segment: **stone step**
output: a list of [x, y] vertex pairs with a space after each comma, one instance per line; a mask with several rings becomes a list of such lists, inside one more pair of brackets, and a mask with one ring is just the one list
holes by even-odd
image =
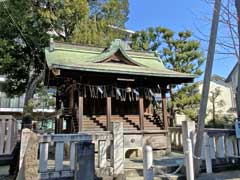
[[159, 126], [159, 124], [147, 123], [144, 122], [144, 125], [147, 126], [157, 126], [155, 127]]
[[[112, 117], [112, 121], [114, 121], [119, 120], [123, 122], [124, 129], [134, 130], [138, 130], [139, 126], [140, 126], [139, 121], [139, 116], [137, 115], [124, 115], [126, 116], [113, 115]], [[90, 117], [86, 116], [84, 116], [83, 123], [84, 126], [88, 128], [89, 127], [93, 127], [93, 126], [97, 127], [102, 126], [106, 127], [106, 116], [102, 115], [103, 116], [96, 116], [94, 115]], [[158, 130], [161, 128], [160, 125], [145, 118], [144, 122], [144, 126], [146, 130]], [[97, 124], [100, 123], [101, 125]], [[90, 119], [91, 118], [93, 119]]]
[[[153, 170], [155, 175], [161, 175], [162, 173], [162, 172], [171, 174], [175, 171], [180, 167], [180, 173], [184, 172], [184, 168], [183, 163], [184, 165], [184, 160], [182, 156], [180, 157], [170, 157], [176, 154], [172, 154], [171, 156], [164, 156], [160, 158], [154, 158], [153, 165], [154, 163], [154, 168]], [[125, 169], [124, 171], [126, 176], [129, 177], [134, 177], [143, 176], [143, 160], [140, 158], [136, 158], [131, 159], [125, 159]]]
[[135, 126], [130, 124], [123, 124], [123, 127], [130, 127], [135, 128]]
[[[162, 166], [154, 167], [154, 175], [157, 176], [161, 176], [163, 172], [168, 174], [168, 173], [170, 174], [174, 172], [179, 166], [169, 166], [165, 165], [167, 166]], [[125, 173], [126, 177], [130, 177], [143, 176], [143, 168], [125, 168], [124, 171], [124, 175]], [[180, 170], [183, 171], [183, 168]]]
[[137, 128], [125, 128], [126, 131], [137, 131]]
[[89, 127], [85, 128], [84, 126], [83, 131], [104, 131], [104, 129], [96, 127]]
[[88, 129], [93, 130], [104, 130], [102, 128], [93, 126], [86, 126], [82, 128], [85, 129], [90, 130]]
[[83, 125], [90, 125], [99, 126], [97, 123], [93, 122], [83, 122]]
[[95, 124], [84, 124], [83, 122], [83, 127], [93, 127], [100, 128], [102, 127]]
[[[186, 178], [184, 176], [180, 175], [172, 175], [168, 177], [154, 177], [154, 180], [170, 180], [168, 179], [175, 180], [185, 180]], [[142, 176], [138, 176], [134, 177], [126, 177], [126, 180], [144, 180], [144, 177]]]
[[155, 126], [144, 126], [144, 129], [161, 129], [161, 127]]
[[[169, 165], [171, 166], [159, 166], [154, 168], [154, 180], [170, 180], [168, 179], [175, 180], [181, 180], [185, 179], [184, 175], [182, 174], [169, 174], [172, 173], [180, 166], [173, 166]], [[143, 174], [143, 168], [138, 169], [136, 168], [134, 169], [124, 169], [124, 173], [126, 177], [126, 180], [133, 180], [137, 179], [139, 180], [144, 179]], [[163, 171], [166, 174], [162, 174]], [[182, 169], [181, 171], [183, 171]]]
[[158, 127], [158, 125], [152, 124], [145, 124], [144, 122], [144, 127]]

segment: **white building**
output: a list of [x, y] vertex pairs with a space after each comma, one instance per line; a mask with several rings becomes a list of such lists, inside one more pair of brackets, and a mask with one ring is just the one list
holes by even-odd
[[[215, 99], [215, 104], [214, 102], [215, 107], [215, 111], [218, 116], [223, 117], [230, 117], [228, 118], [233, 121], [236, 116], [236, 112], [235, 93], [234, 88], [232, 83], [217, 75], [213, 75], [210, 82], [209, 97], [207, 105], [207, 114], [205, 122], [208, 123], [212, 118], [213, 102], [209, 99], [213, 96], [216, 95], [216, 91], [219, 91], [220, 93]], [[181, 121], [185, 120], [189, 120], [188, 119], [184, 114], [177, 114], [176, 119], [177, 125], [181, 125]], [[204, 81], [202, 81], [198, 82], [199, 86], [198, 86], [200, 94], [202, 92], [203, 82]], [[234, 73], [229, 73], [232, 74], [236, 74]]]
[[[215, 98], [215, 110], [218, 115], [222, 117], [224, 117], [222, 116], [228, 117], [233, 120], [236, 116], [235, 105], [235, 100], [233, 90], [231, 84], [227, 83], [224, 78], [221, 77], [216, 75], [213, 75], [211, 79], [210, 85], [208, 102], [207, 107], [207, 113], [206, 122], [207, 122], [212, 119], [212, 114], [213, 104], [212, 99], [211, 101], [212, 96], [216, 95], [216, 91], [219, 90], [220, 93], [218, 97]], [[203, 83], [200, 83], [199, 88], [199, 92], [202, 92], [202, 89]]]
[[[232, 95], [235, 101], [236, 90], [237, 86], [238, 74], [237, 65], [239, 64], [236, 64], [233, 68], [232, 70], [226, 79], [225, 82], [231, 85], [232, 89], [232, 93], [233, 93]], [[236, 108], [236, 102], [234, 105], [234, 108]]]
[[[6, 79], [4, 76], [0, 75], [0, 115], [13, 115], [18, 121], [18, 127], [20, 130], [21, 126], [21, 122], [24, 104], [25, 95], [24, 97], [24, 95], [11, 98], [7, 97], [6, 93], [4, 93], [2, 89], [4, 82], [5, 84]], [[34, 97], [34, 101], [39, 102], [40, 105], [35, 109], [33, 110], [35, 114], [39, 113], [38, 114], [45, 112], [43, 113], [49, 113], [51, 114], [55, 112], [55, 108], [53, 107], [46, 107], [46, 103], [42, 101], [41, 97], [38, 97], [37, 95], [35, 96]]]

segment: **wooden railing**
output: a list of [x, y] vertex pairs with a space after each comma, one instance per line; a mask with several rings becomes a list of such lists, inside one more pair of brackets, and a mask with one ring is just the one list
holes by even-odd
[[[233, 157], [238, 156], [238, 151], [237, 140], [235, 134], [235, 130], [233, 129], [221, 129], [205, 128], [205, 130], [204, 130], [208, 137], [207, 136], [207, 141], [206, 143], [206, 138], [204, 139], [204, 143], [203, 145], [201, 159], [205, 159], [204, 150], [208, 145], [209, 147], [210, 155], [211, 159], [224, 158], [229, 158]], [[173, 150], [177, 150], [182, 151], [183, 149], [183, 137], [182, 128], [180, 127], [171, 127], [169, 128], [171, 140], [171, 146]], [[193, 145], [195, 142], [195, 138], [196, 134], [193, 134]]]
[[17, 122], [15, 118], [13, 116], [9, 115], [0, 115], [0, 155], [8, 155], [12, 154], [13, 151], [16, 145], [17, 141], [18, 133], [17, 126]]

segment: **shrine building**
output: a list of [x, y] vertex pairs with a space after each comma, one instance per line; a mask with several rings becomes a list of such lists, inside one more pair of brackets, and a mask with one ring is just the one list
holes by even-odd
[[[55, 133], [69, 133], [88, 132], [111, 131], [110, 121], [123, 121], [124, 134], [139, 135], [144, 136], [146, 140], [163, 139], [162, 144], [154, 144], [155, 148], [161, 148], [167, 146], [168, 129], [167, 106], [166, 95], [169, 85], [193, 82], [195, 76], [191, 74], [182, 73], [167, 69], [164, 65], [160, 58], [153, 53], [139, 52], [128, 50], [127, 46], [120, 40], [114, 40], [108, 48], [101, 48], [75, 45], [62, 43], [50, 42], [50, 47], [46, 48], [45, 53], [48, 68], [45, 83], [47, 86], [56, 88], [56, 112]], [[63, 124], [66, 124], [66, 128], [63, 128]]]

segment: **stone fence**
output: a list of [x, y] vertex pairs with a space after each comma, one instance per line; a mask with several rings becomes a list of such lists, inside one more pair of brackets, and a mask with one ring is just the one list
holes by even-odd
[[[95, 169], [93, 172], [91, 168], [86, 168], [90, 173], [85, 172], [81, 174], [94, 174], [97, 176], [117, 176], [123, 174], [124, 150], [123, 143], [123, 126], [122, 122], [112, 122], [112, 132], [97, 132], [73, 134], [36, 134], [25, 128], [22, 132], [21, 144], [20, 165], [19, 177], [25, 177], [25, 179], [33, 179], [37, 177], [40, 179], [65, 178], [73, 178], [77, 179], [76, 174], [79, 174], [75, 171], [81, 170], [83, 166], [94, 167], [95, 165]], [[88, 149], [93, 143], [92, 154], [82, 148], [82, 146], [88, 144]], [[87, 180], [93, 180], [93, 176], [88, 176]], [[86, 159], [87, 155], [91, 159], [93, 159], [93, 162]], [[94, 149], [97, 149], [97, 156], [95, 156]], [[27, 172], [31, 165], [32, 172]]]
[[17, 126], [17, 122], [15, 118], [13, 116], [9, 115], [0, 115], [0, 155], [11, 155], [16, 145], [17, 141], [18, 133]]
[[[232, 158], [236, 156], [238, 156], [239, 152], [238, 151], [238, 143], [235, 134], [235, 130], [233, 129], [221, 129], [205, 128], [204, 132], [206, 136], [208, 137], [204, 138], [204, 143], [202, 147], [202, 152], [201, 159], [205, 159], [204, 150], [207, 145], [210, 149], [210, 155], [211, 159], [224, 158]], [[183, 140], [184, 134], [182, 130], [182, 127], [170, 127], [169, 129], [171, 140], [171, 146], [173, 150], [182, 151], [183, 151], [183, 145], [184, 147]], [[192, 133], [190, 134], [193, 144], [193, 148], [194, 150], [194, 145], [196, 140], [195, 123], [189, 127], [187, 127], [190, 132], [192, 129]]]

